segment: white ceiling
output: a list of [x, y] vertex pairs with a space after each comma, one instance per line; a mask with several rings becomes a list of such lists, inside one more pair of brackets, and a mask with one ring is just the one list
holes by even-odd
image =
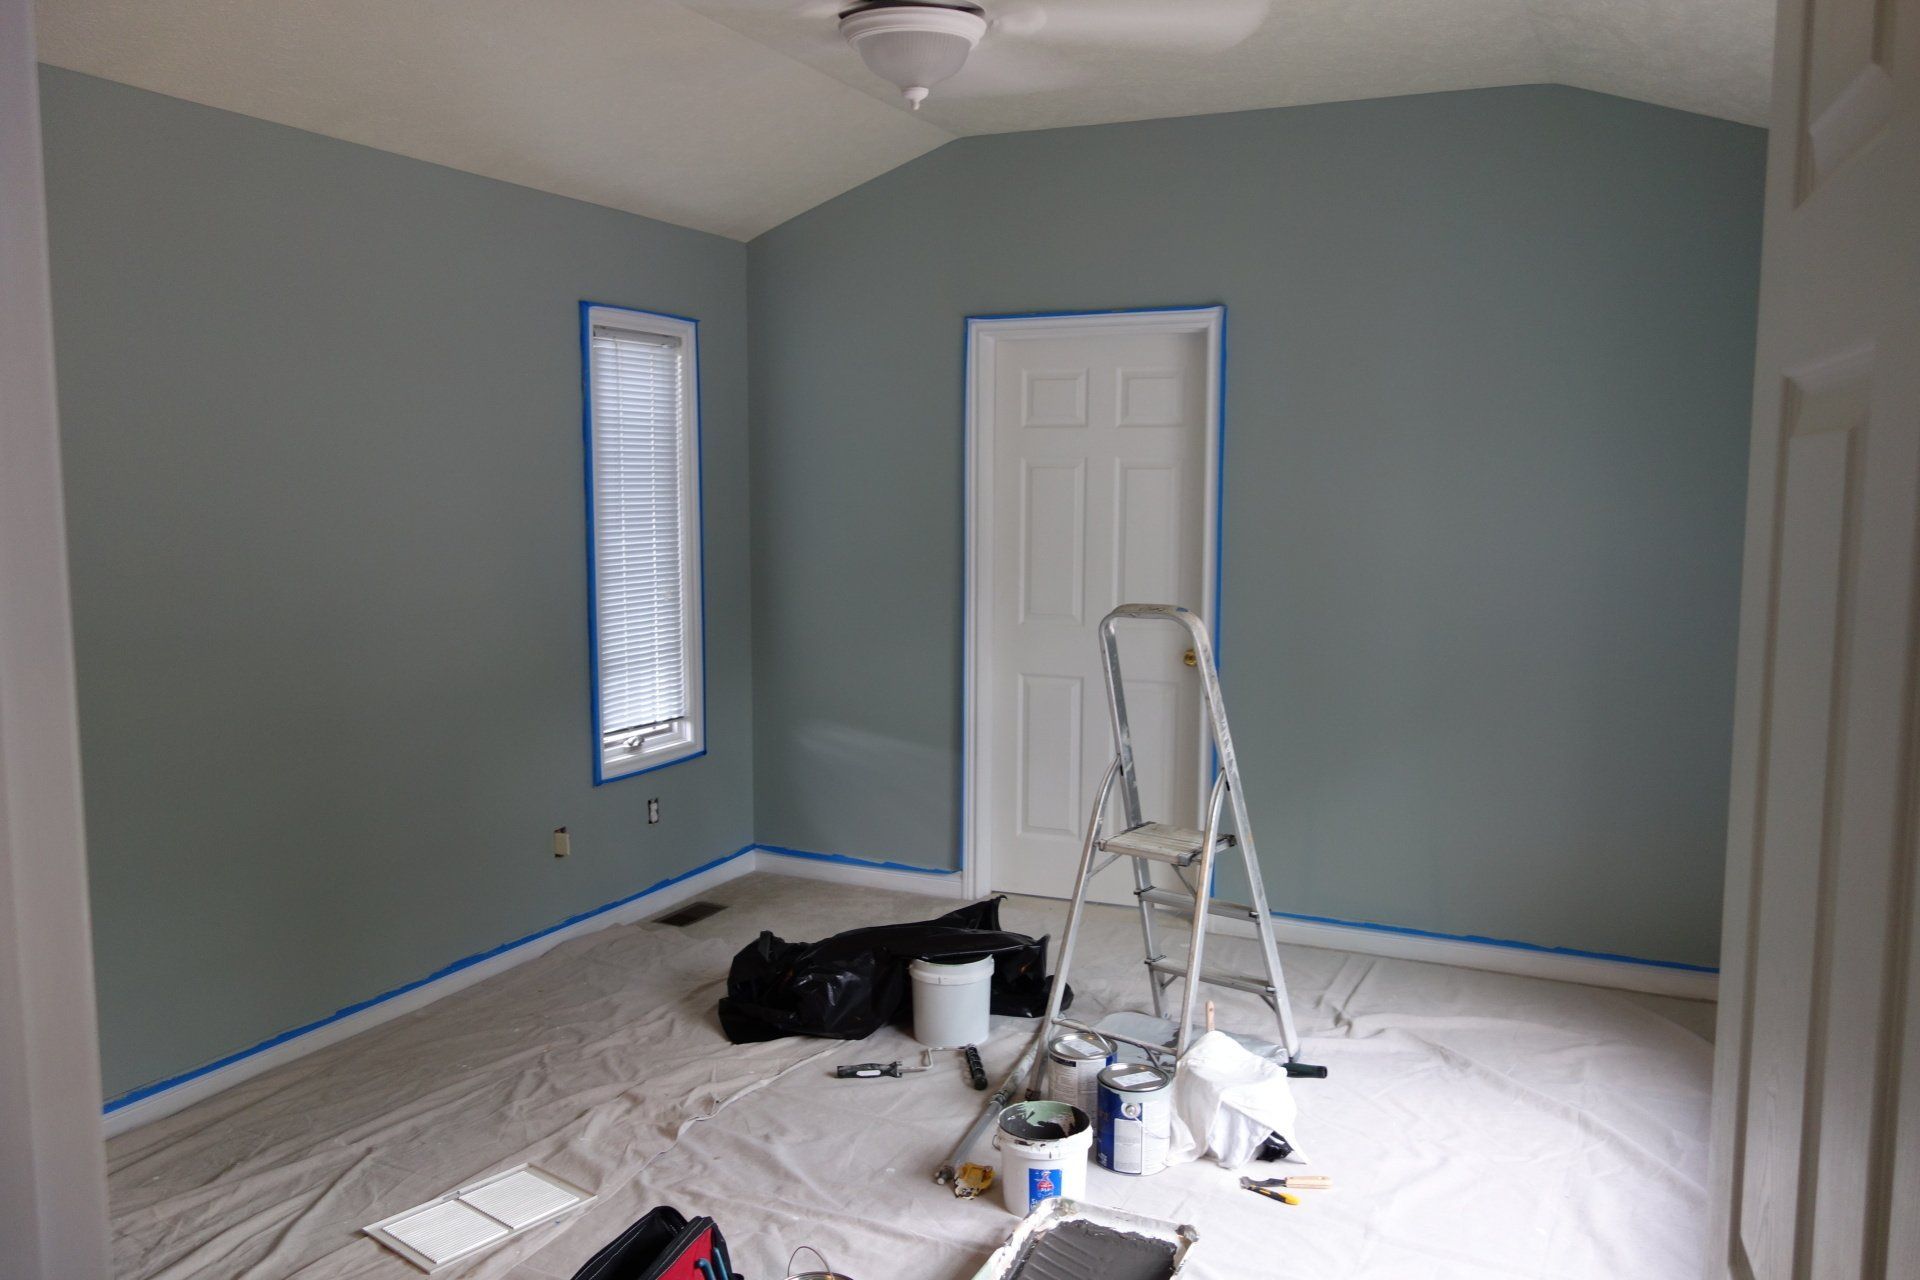
[[1765, 121], [1774, 0], [982, 0], [997, 21], [967, 67], [913, 114], [836, 37], [833, 16], [846, 0], [38, 0], [40, 58], [52, 64], [410, 156], [744, 240], [957, 136], [1511, 84], [1558, 82], [1741, 121]]

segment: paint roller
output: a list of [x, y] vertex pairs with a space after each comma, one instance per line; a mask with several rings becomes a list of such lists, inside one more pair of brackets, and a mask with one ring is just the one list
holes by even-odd
[[934, 1181], [941, 1185], [952, 1185], [968, 1152], [977, 1144], [993, 1125], [1002, 1110], [1011, 1103], [1014, 1094], [1037, 1058], [1041, 1047], [1037, 1031], [1033, 1040], [999, 1088], [988, 1100], [981, 1114], [934, 1174]]

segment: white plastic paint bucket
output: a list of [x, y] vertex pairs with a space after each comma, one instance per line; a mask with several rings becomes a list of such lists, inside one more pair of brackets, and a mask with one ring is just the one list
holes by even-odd
[[1013, 1104], [1002, 1111], [993, 1143], [1002, 1156], [1000, 1176], [1006, 1208], [1021, 1218], [1053, 1198], [1082, 1199], [1084, 1193], [1093, 1133], [1091, 1119], [1077, 1107], [1055, 1100]]
[[990, 956], [975, 961], [953, 964], [921, 959], [910, 964], [914, 1038], [932, 1048], [956, 1048], [983, 1043], [989, 1035], [990, 985], [995, 963]]

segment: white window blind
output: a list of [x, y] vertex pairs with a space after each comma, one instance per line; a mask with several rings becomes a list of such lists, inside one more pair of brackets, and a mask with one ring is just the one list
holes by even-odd
[[615, 775], [658, 764], [662, 755], [698, 745], [696, 610], [698, 590], [691, 523], [693, 519], [689, 333], [661, 332], [606, 321], [596, 308], [589, 321], [596, 672], [601, 775]]

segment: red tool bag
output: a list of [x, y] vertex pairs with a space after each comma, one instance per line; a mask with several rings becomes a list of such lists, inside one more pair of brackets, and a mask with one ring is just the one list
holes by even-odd
[[575, 1275], [573, 1280], [742, 1280], [733, 1270], [723, 1237], [713, 1219], [703, 1216], [689, 1220], [672, 1207], [659, 1206], [649, 1212], [591, 1258]]

